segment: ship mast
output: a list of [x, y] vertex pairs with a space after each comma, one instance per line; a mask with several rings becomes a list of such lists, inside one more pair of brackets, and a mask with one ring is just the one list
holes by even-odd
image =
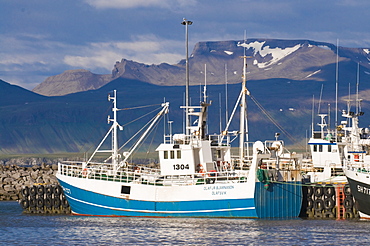
[[[112, 107], [113, 114], [113, 118], [112, 120], [108, 114], [108, 124], [112, 121], [112, 125], [110, 129], [97, 147], [87, 162], [87, 164], [91, 162], [92, 158], [94, 157], [97, 152], [106, 152], [111, 153], [111, 155], [106, 161], [111, 158], [113, 166], [116, 168], [118, 164], [120, 155], [118, 153], [118, 136], [117, 138], [118, 129], [123, 131], [123, 127], [118, 124], [117, 119], [117, 111], [120, 111], [117, 107], [117, 95], [116, 90], [113, 91], [113, 95], [112, 97], [109, 93], [108, 96], [108, 101], [113, 101], [113, 109]], [[100, 150], [100, 148], [111, 132], [112, 136], [112, 146], [110, 150]]]
[[119, 126], [117, 120], [117, 99], [116, 90], [114, 90], [114, 94], [112, 98], [109, 94], [108, 99], [109, 101], [112, 100], [113, 100], [113, 109], [112, 107], [113, 115], [113, 120], [107, 119], [113, 122], [112, 137], [112, 147], [113, 145], [112, 152], [112, 162], [113, 166], [116, 166], [118, 162], [118, 146], [117, 127]]
[[243, 44], [238, 44], [238, 46], [240, 46], [244, 47], [244, 55], [242, 56], [243, 60], [243, 65], [242, 86], [241, 96], [240, 111], [240, 128], [239, 149], [239, 153], [240, 165], [242, 166], [244, 161], [245, 145], [245, 141], [248, 141], [248, 134], [247, 113], [247, 108], [246, 97], [249, 93], [249, 92], [246, 87], [247, 75], [247, 61], [246, 50], [247, 44], [245, 39]]

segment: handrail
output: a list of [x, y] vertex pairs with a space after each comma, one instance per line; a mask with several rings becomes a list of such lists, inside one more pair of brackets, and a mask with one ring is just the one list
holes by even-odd
[[161, 175], [159, 169], [149, 168], [147, 167], [129, 166], [122, 168], [118, 171], [114, 171], [113, 165], [107, 164], [90, 163], [90, 167], [84, 167], [82, 162], [68, 163], [62, 162], [64, 163], [58, 163], [58, 174], [60, 175], [88, 179], [102, 180], [107, 181], [113, 181], [125, 183], [137, 183], [150, 185], [167, 186], [195, 185], [204, 184], [211, 184], [216, 183], [220, 184], [231, 181], [240, 183], [247, 181], [248, 172], [240, 170], [229, 170], [218, 172], [197, 173], [185, 175]]

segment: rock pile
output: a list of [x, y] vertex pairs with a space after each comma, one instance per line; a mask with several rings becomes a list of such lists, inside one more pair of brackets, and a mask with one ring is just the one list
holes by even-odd
[[57, 180], [55, 176], [57, 169], [57, 164], [44, 164], [38, 165], [29, 166], [7, 165], [0, 165], [0, 200], [18, 200], [22, 198], [21, 190], [23, 186], [31, 186], [39, 184], [46, 185], [51, 185], [58, 184]]

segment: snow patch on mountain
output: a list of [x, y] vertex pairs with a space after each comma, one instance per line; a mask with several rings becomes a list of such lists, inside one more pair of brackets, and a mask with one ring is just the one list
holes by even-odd
[[320, 69], [306, 76], [306, 78], [308, 78], [320, 72], [322, 70]]
[[226, 54], [231, 55], [235, 52], [229, 51], [224, 51]]
[[324, 45], [318, 45], [318, 47], [323, 49], [330, 50], [332, 49], [328, 46]]
[[272, 57], [273, 58], [266, 62], [259, 62], [256, 60], [252, 63], [260, 68], [265, 68], [271, 65], [278, 63], [284, 58], [298, 50], [298, 49], [303, 46], [299, 44], [293, 47], [281, 48], [278, 47], [274, 48], [270, 48], [270, 46], [265, 46], [263, 45], [267, 42], [260, 42], [256, 41], [248, 44], [244, 44], [243, 46], [249, 49], [249, 48], [253, 48], [254, 50], [254, 57], [257, 53], [258, 54], [262, 57], [266, 57], [267, 55], [271, 55]]

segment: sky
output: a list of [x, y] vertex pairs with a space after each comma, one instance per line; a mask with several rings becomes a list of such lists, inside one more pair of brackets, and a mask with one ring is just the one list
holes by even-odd
[[56, 75], [70, 69], [85, 69], [98, 74], [110, 74], [116, 61], [126, 59], [147, 64], [157, 64], [164, 63], [175, 64], [185, 57], [185, 28], [181, 23], [184, 18], [194, 22], [189, 28], [189, 53], [197, 42], [210, 41], [243, 40], [245, 32], [247, 38], [306, 39], [336, 44], [338, 39], [340, 46], [351, 47], [370, 48], [370, 13], [370, 0], [364, 0], [199, 0], [27, 0], [0, 0], [0, 79], [12, 84], [31, 90], [50, 76]]

